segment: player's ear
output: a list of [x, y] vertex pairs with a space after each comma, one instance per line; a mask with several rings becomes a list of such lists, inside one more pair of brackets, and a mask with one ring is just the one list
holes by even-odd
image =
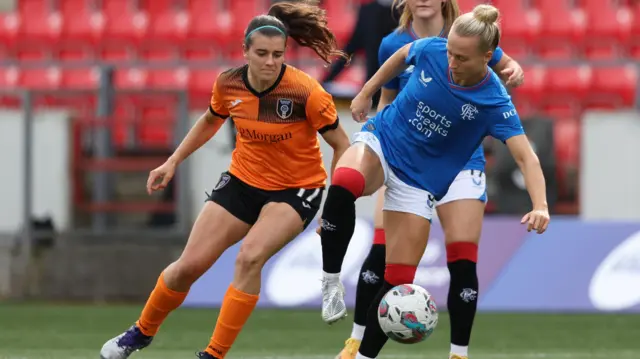
[[494, 51], [490, 50], [486, 52], [484, 56], [485, 58], [485, 62], [488, 64], [491, 60], [493, 56], [493, 52]]
[[246, 44], [244, 44], [242, 45], [243, 51], [243, 55], [245, 59], [248, 59], [248, 53], [249, 49]]

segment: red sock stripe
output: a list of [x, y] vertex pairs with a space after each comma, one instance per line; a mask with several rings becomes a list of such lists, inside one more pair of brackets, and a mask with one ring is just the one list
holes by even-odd
[[358, 171], [351, 168], [341, 167], [335, 170], [332, 180], [332, 185], [336, 185], [344, 188], [351, 192], [358, 199], [362, 194], [364, 190], [365, 184], [365, 179], [363, 175]]
[[376, 245], [384, 245], [386, 244], [386, 240], [385, 233], [384, 229], [378, 228], [377, 227], [374, 231], [373, 244]]
[[390, 284], [394, 285], [409, 284], [413, 282], [417, 268], [417, 266], [401, 264], [386, 264], [385, 273], [384, 279]]
[[478, 245], [474, 243], [468, 242], [457, 242], [449, 244], [446, 248], [447, 254], [447, 262], [454, 262], [460, 260], [468, 260], [477, 263], [478, 255]]

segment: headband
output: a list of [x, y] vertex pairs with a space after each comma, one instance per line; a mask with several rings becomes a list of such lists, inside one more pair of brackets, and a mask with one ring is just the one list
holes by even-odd
[[245, 38], [245, 41], [255, 32], [259, 30], [269, 28], [274, 29], [278, 31], [284, 36], [286, 37], [287, 36], [283, 30], [278, 27], [271, 25], [263, 25], [265, 26], [260, 26], [254, 29], [247, 34]]

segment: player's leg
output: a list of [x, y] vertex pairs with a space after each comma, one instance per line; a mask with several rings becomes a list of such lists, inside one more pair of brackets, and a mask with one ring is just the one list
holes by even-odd
[[221, 309], [210, 343], [200, 357], [221, 359], [225, 357], [253, 310], [258, 300], [261, 284], [261, 272], [264, 265], [271, 257], [300, 233], [318, 211], [322, 196], [322, 189], [278, 191], [262, 209], [259, 219], [249, 232], [242, 244], [236, 262], [233, 282], [229, 287], [223, 301]]
[[376, 358], [385, 344], [388, 338], [380, 328], [377, 316], [378, 306], [383, 296], [394, 286], [413, 282], [416, 270], [426, 248], [430, 229], [430, 223], [433, 213], [434, 200], [428, 192], [411, 187], [403, 183], [390, 172], [385, 196], [384, 213], [384, 222], [386, 237], [386, 266], [383, 284], [370, 306], [367, 318], [365, 333], [356, 359]]
[[450, 318], [451, 330], [451, 358], [468, 358], [468, 347], [477, 306], [478, 290], [478, 281], [476, 269], [478, 245], [480, 239], [486, 198], [484, 173], [477, 171], [471, 171], [467, 170], [460, 173], [451, 185], [447, 194], [437, 205], [437, 212], [444, 231], [447, 251], [447, 263], [451, 278], [447, 303]]
[[362, 265], [358, 280], [356, 292], [354, 322], [350, 338], [345, 343], [345, 347], [335, 359], [354, 359], [357, 353], [364, 334], [368, 309], [371, 303], [381, 288], [384, 275], [385, 263], [385, 235], [383, 227], [383, 209], [385, 188], [384, 186], [378, 191], [374, 216], [374, 235], [372, 247]]
[[372, 133], [361, 132], [356, 134], [356, 141], [342, 156], [337, 164], [323, 209], [321, 219], [321, 234], [323, 262], [323, 276], [322, 291], [323, 295], [322, 314], [323, 320], [330, 324], [346, 316], [346, 306], [344, 302], [344, 288], [340, 281], [340, 272], [347, 249], [355, 228], [355, 200], [363, 195], [371, 195], [383, 185], [385, 178], [385, 170], [383, 166], [383, 156], [379, 141]]
[[244, 237], [255, 220], [252, 215], [242, 208], [230, 204], [239, 202], [233, 200], [243, 188], [234, 179], [229, 183], [230, 177], [225, 180], [224, 185], [220, 186], [224, 179], [224, 175], [212, 195], [212, 200], [206, 203], [195, 222], [186, 245], [181, 256], [161, 273], [155, 287], [151, 293], [137, 322], [130, 329], [105, 343], [101, 351], [101, 359], [121, 359], [128, 358], [132, 352], [148, 346], [168, 314], [180, 306], [186, 297], [191, 286], [222, 254], [229, 247]]

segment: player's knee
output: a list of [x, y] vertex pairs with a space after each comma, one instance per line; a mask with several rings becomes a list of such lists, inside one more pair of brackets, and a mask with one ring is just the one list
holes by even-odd
[[167, 268], [164, 272], [164, 278], [166, 285], [170, 288], [182, 288], [189, 287], [208, 270], [209, 265], [197, 260], [190, 259], [188, 260], [181, 258], [167, 267]]
[[447, 256], [447, 262], [450, 263], [462, 260], [466, 260], [477, 264], [478, 254], [478, 245], [473, 241], [454, 241], [446, 246]]
[[363, 174], [356, 170], [351, 168], [345, 167], [341, 167], [336, 169], [333, 175], [332, 180], [332, 186], [342, 187], [351, 193], [356, 199], [360, 197], [364, 191], [365, 185], [365, 179]]
[[414, 265], [398, 264], [386, 264], [385, 273], [385, 281], [392, 285], [397, 285], [413, 283], [413, 282], [417, 268], [418, 267]]
[[261, 272], [262, 268], [268, 259], [266, 255], [260, 249], [250, 245], [244, 245], [243, 243], [237, 256], [235, 264], [237, 273], [245, 275], [258, 274]]

